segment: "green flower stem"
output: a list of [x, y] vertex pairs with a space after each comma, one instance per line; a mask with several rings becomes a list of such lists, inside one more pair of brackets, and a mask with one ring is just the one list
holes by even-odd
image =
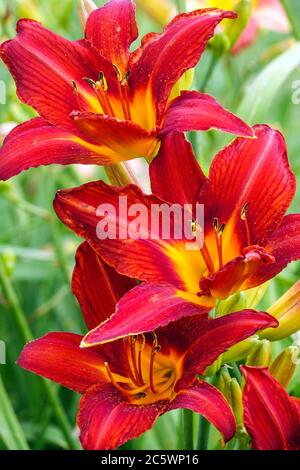
[[191, 410], [185, 409], [183, 411], [183, 432], [184, 446], [185, 450], [192, 450], [194, 449], [193, 428], [193, 413]]
[[199, 417], [198, 424], [198, 429], [197, 446], [197, 450], [207, 450], [208, 448], [208, 444], [210, 428], [210, 423], [204, 417], [200, 415]]
[[[22, 309], [16, 293], [10, 279], [7, 275], [1, 257], [0, 258], [0, 284], [2, 288], [5, 299], [21, 334], [23, 339], [26, 343], [32, 340], [33, 336], [27, 321], [25, 314]], [[72, 430], [67, 417], [57, 395], [52, 386], [46, 379], [40, 379], [42, 385], [49, 402], [52, 407], [54, 416], [55, 416], [60, 426], [66, 440], [71, 449], [78, 449], [80, 448], [79, 444], [73, 435]]]
[[[3, 433], [2, 439], [9, 450], [29, 450], [29, 446], [21, 426], [13, 408], [11, 402], [7, 393], [5, 389], [3, 381], [0, 374], [0, 418], [1, 428], [0, 435]], [[4, 427], [7, 428], [5, 433]]]
[[219, 55], [214, 52], [212, 52], [212, 55], [210, 63], [208, 68], [201, 85], [200, 89], [203, 93], [204, 92], [208, 84], [208, 83], [212, 77], [216, 66], [220, 57]]

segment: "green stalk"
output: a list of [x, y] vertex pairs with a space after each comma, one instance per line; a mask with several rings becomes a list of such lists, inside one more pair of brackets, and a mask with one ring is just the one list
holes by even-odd
[[[26, 343], [32, 340], [33, 336], [27, 321], [25, 314], [22, 309], [16, 293], [10, 280], [5, 271], [5, 267], [0, 256], [0, 284], [2, 288], [4, 296], [22, 337]], [[40, 381], [44, 389], [44, 391], [52, 407], [54, 416], [59, 424], [66, 440], [71, 449], [78, 449], [80, 448], [79, 444], [72, 434], [72, 429], [62, 406], [51, 384], [47, 380], [40, 378]]]
[[191, 410], [185, 409], [183, 411], [183, 432], [184, 446], [185, 450], [192, 450], [194, 449], [193, 428], [193, 413]]
[[[5, 444], [9, 450], [29, 450], [29, 447], [27, 441], [20, 423], [16, 415], [12, 405], [9, 397], [5, 389], [2, 378], [0, 375], [0, 415], [1, 429], [0, 436], [2, 433], [2, 438]], [[5, 426], [7, 429], [8, 433], [5, 433]]]
[[198, 425], [197, 450], [207, 450], [208, 448], [208, 444], [210, 428], [210, 424], [202, 415], [199, 416]]

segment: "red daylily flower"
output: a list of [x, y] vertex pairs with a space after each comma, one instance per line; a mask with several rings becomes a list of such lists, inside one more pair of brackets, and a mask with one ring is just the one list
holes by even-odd
[[[146, 196], [136, 187], [113, 188], [100, 181], [84, 185], [78, 188], [58, 192], [54, 205], [60, 219], [80, 236], [85, 238], [106, 262], [122, 273], [145, 282], [124, 296], [117, 306], [115, 314], [87, 338], [88, 343], [107, 341], [128, 334], [149, 331], [181, 317], [208, 311], [215, 306], [216, 299], [223, 299], [232, 294], [262, 284], [276, 275], [290, 262], [300, 258], [300, 214], [284, 216], [295, 194], [295, 178], [287, 159], [285, 141], [280, 133], [264, 125], [254, 126], [256, 139], [237, 139], [217, 155], [212, 163], [208, 179], [204, 176], [194, 156], [190, 145], [180, 133], [170, 134], [164, 139], [159, 154], [151, 164], [150, 173], [154, 196]], [[118, 213], [118, 196], [127, 196], [128, 205], [139, 203], [149, 208], [148, 226], [151, 227], [151, 205], [167, 201], [171, 203], [188, 204], [203, 203], [205, 212], [205, 242], [201, 250], [191, 251], [186, 249], [185, 240], [166, 239], [151, 239], [151, 231], [148, 239], [140, 238], [136, 240], [107, 239], [101, 240], [97, 237], [96, 228], [99, 219], [96, 215], [96, 208], [103, 202], [110, 204], [116, 209], [116, 215], [121, 226], [124, 222], [123, 215]]]
[[267, 368], [259, 368], [244, 366], [241, 368], [246, 380], [246, 384], [243, 391], [244, 422], [248, 432], [252, 438], [252, 447], [257, 450], [300, 450], [300, 402], [299, 398], [289, 396], [282, 385], [275, 380], [270, 373]]
[[[48, 378], [82, 394], [78, 418], [78, 424], [81, 432], [80, 437], [83, 447], [87, 449], [112, 449], [150, 429], [161, 414], [179, 408], [186, 408], [202, 414], [219, 429], [226, 441], [232, 438], [235, 432], [235, 421], [230, 407], [217, 389], [196, 377], [197, 372], [201, 374], [225, 350], [237, 342], [263, 328], [277, 326], [277, 321], [264, 312], [243, 311], [215, 320], [196, 317], [183, 320], [158, 329], [154, 333], [130, 337], [107, 344], [86, 349], [80, 348], [82, 336], [69, 333], [51, 333], [26, 345], [18, 361], [21, 367]], [[115, 308], [115, 304], [121, 295], [133, 285], [134, 281], [119, 275], [111, 268], [105, 264], [85, 242], [78, 250], [73, 278], [73, 290], [82, 308], [86, 323], [91, 329], [105, 320]]]
[[[235, 13], [216, 9], [204, 9], [176, 16], [165, 28], [161, 34], [149, 34], [143, 38], [141, 47], [131, 53], [128, 48], [138, 35], [135, 17], [135, 5], [129, 0], [110, 0], [107, 4], [91, 13], [86, 24], [85, 39], [78, 41], [70, 41], [58, 36], [32, 20], [19, 20], [16, 38], [1, 45], [0, 55], [16, 81], [18, 97], [25, 103], [33, 107], [41, 117], [33, 119], [15, 128], [6, 139], [0, 153], [0, 179], [5, 180], [29, 168], [55, 163], [64, 165], [75, 163], [107, 165], [121, 161], [143, 156], [150, 157], [155, 154], [161, 133], [174, 129], [173, 118], [176, 122], [176, 130], [206, 130], [217, 127], [221, 130], [243, 136], [252, 136], [251, 128], [238, 118], [223, 108], [212, 97], [194, 92], [186, 92], [179, 96], [174, 87], [184, 72], [197, 64], [208, 41], [213, 35], [216, 26], [224, 18], [235, 18]], [[189, 122], [191, 111], [195, 118]]]

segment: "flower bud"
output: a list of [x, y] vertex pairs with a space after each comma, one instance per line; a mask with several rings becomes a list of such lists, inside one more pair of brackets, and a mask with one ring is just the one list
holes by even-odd
[[236, 378], [232, 378], [230, 384], [230, 390], [231, 402], [230, 404], [231, 406], [236, 419], [236, 422], [238, 426], [242, 424], [243, 422], [243, 410], [242, 395], [242, 391], [240, 386]]
[[241, 427], [243, 423], [243, 414], [242, 393], [241, 388], [236, 378], [232, 378], [229, 373], [227, 368], [223, 367], [219, 374], [218, 380], [216, 384], [217, 387], [221, 392], [224, 396], [231, 407], [236, 419], [237, 425]]
[[222, 316], [233, 312], [245, 309], [252, 309], [256, 307], [263, 297], [269, 285], [269, 281], [257, 287], [248, 290], [233, 294], [226, 299], [219, 302], [218, 307], [218, 315]]
[[272, 348], [271, 343], [267, 340], [262, 340], [252, 347], [246, 361], [246, 365], [255, 366], [269, 366], [270, 362], [271, 362]]
[[228, 36], [225, 32], [219, 32], [215, 34], [215, 35], [209, 42], [209, 47], [213, 50], [216, 55], [216, 56], [220, 56], [230, 50], [231, 44], [230, 40]]
[[292, 378], [295, 371], [297, 365], [297, 361], [299, 350], [297, 346], [290, 346], [282, 351], [275, 359], [272, 363], [270, 367], [270, 372], [273, 376], [282, 386], [286, 387]]
[[83, 30], [85, 29], [86, 22], [88, 18], [88, 17], [97, 7], [95, 3], [91, 0], [79, 0], [78, 3], [78, 12], [80, 20]]
[[270, 307], [267, 311], [279, 321], [279, 326], [276, 328], [269, 328], [259, 333], [260, 338], [265, 338], [271, 341], [276, 341], [289, 336], [296, 332], [300, 329], [300, 281], [298, 281], [281, 297]]
[[222, 362], [223, 364], [227, 363], [236, 362], [246, 358], [250, 351], [254, 346], [260, 342], [258, 336], [256, 335], [239, 342], [230, 348], [222, 355]]

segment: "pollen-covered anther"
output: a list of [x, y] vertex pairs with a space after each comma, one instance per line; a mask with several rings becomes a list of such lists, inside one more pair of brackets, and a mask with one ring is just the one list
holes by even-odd
[[242, 221], [244, 221], [246, 230], [247, 243], [247, 247], [251, 245], [251, 237], [250, 230], [247, 218], [248, 209], [250, 204], [248, 201], [243, 207], [241, 211], [241, 215], [240, 216]]
[[128, 89], [128, 79], [131, 71], [127, 71], [123, 77], [118, 67], [114, 64], [113, 65], [117, 75], [118, 87], [118, 91], [124, 119], [128, 120], [132, 120], [131, 115], [129, 98]]

